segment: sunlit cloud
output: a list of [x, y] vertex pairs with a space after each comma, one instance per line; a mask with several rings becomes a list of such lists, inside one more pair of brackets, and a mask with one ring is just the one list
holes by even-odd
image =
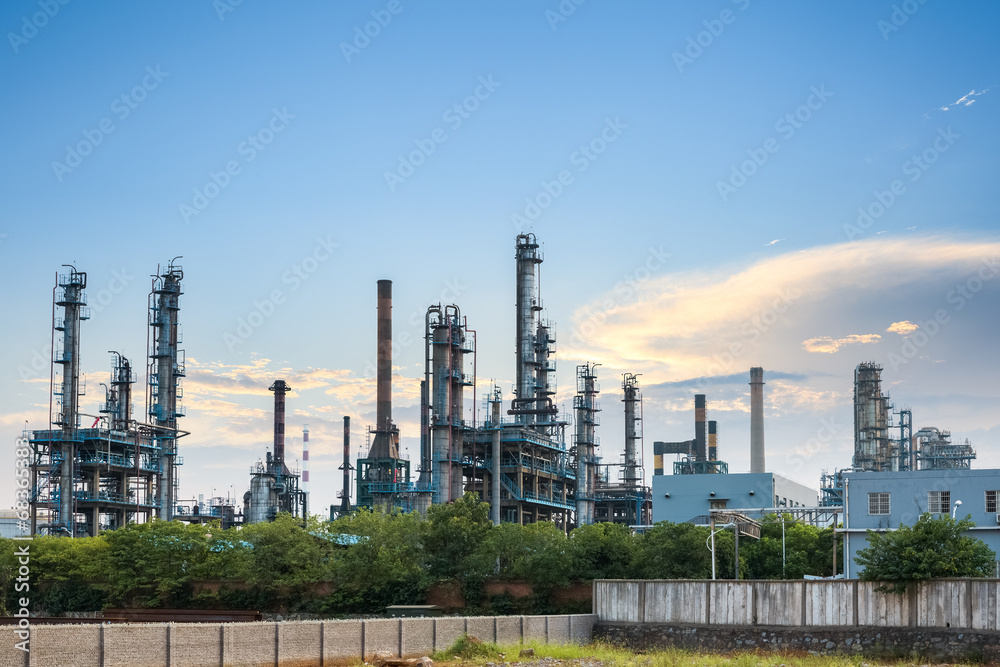
[[888, 332], [895, 333], [902, 335], [906, 335], [911, 333], [919, 328], [917, 325], [907, 320], [904, 320], [899, 322], [895, 322], [885, 330]]
[[831, 354], [836, 352], [846, 345], [857, 344], [868, 344], [878, 342], [882, 337], [878, 334], [853, 334], [841, 338], [823, 337], [819, 337], [813, 338], [803, 341], [803, 349], [809, 352]]

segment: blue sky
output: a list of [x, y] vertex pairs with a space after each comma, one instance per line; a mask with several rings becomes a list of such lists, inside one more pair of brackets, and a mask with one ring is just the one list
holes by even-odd
[[[1000, 6], [989, 2], [581, 2], [299, 2], [84, 3], [38, 0], [1, 6], [4, 149], [0, 167], [0, 276], [5, 284], [0, 424], [9, 434], [1, 454], [11, 460], [19, 428], [47, 422], [48, 370], [31, 368], [32, 356], [47, 356], [53, 275], [66, 262], [88, 272], [94, 317], [84, 325], [82, 357], [89, 378], [84, 410], [95, 412], [114, 348], [138, 362], [145, 354], [148, 275], [177, 254], [186, 273], [181, 316], [189, 362], [181, 496], [244, 491], [248, 468], [270, 445], [270, 382], [281, 376], [291, 383], [289, 435], [311, 424], [314, 508], [337, 502], [340, 416], [352, 414], [357, 433], [372, 420], [376, 279], [394, 279], [397, 378], [394, 400], [405, 452], [418, 455], [416, 387], [423, 363], [419, 320], [430, 303], [456, 302], [479, 333], [479, 395], [492, 377], [509, 393], [513, 370], [513, 242], [520, 223], [544, 243], [543, 299], [558, 328], [560, 399], [568, 403], [576, 363], [602, 363], [602, 455], [614, 462], [621, 452], [620, 373], [643, 373], [647, 473], [652, 441], [691, 438], [694, 392], [703, 387], [720, 432], [720, 452], [734, 471], [748, 469], [748, 367], [765, 366], [769, 463], [777, 471], [814, 485], [820, 471], [851, 463], [851, 374], [859, 361], [879, 360], [895, 403], [912, 407], [916, 426], [935, 425], [974, 442], [981, 465], [999, 466], [996, 368], [999, 282], [990, 271], [1000, 250], [997, 187]], [[277, 289], [282, 302], [240, 343], [229, 337]], [[2, 480], [0, 504], [13, 502], [12, 480]]]

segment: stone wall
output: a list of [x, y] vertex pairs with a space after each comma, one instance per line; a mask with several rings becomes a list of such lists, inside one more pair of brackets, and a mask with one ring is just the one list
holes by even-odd
[[1000, 662], [1000, 632], [986, 631], [900, 627], [821, 627], [697, 625], [650, 623], [642, 624], [597, 622], [593, 637], [641, 651], [655, 649], [676, 648], [712, 652], [757, 651], [803, 651], [815, 654], [859, 654], [871, 658], [884, 657], [917, 658], [951, 662], [957, 661]]
[[485, 641], [515, 644], [530, 640], [552, 643], [585, 643], [590, 640], [595, 620], [593, 615], [558, 616], [462, 617], [373, 619], [368, 620], [182, 624], [168, 623], [85, 625], [40, 625], [30, 627], [30, 654], [14, 649], [17, 640], [14, 626], [0, 626], [0, 667], [218, 667], [223, 664], [229, 667], [301, 667], [336, 663], [363, 657], [370, 658], [378, 651], [387, 651], [397, 657], [416, 657], [447, 648], [464, 632]]

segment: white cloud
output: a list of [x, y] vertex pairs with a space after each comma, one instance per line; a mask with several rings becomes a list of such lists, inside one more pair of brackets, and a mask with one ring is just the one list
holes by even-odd
[[940, 111], [948, 111], [954, 107], [967, 107], [972, 105], [976, 100], [975, 98], [983, 94], [989, 90], [989, 87], [978, 92], [974, 89], [954, 102], [953, 102], [948, 105], [940, 107]]

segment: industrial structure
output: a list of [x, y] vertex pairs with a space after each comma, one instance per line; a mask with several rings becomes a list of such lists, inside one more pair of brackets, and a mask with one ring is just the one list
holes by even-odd
[[854, 386], [854, 455], [851, 467], [837, 470], [832, 473], [824, 471], [821, 476], [821, 506], [845, 506], [845, 474], [861, 472], [903, 472], [933, 470], [969, 470], [976, 454], [968, 439], [961, 443], [951, 443], [951, 432], [928, 426], [914, 433], [912, 410], [905, 408], [895, 411], [888, 395], [883, 393], [881, 384], [883, 367], [875, 362], [863, 362], [856, 367]]
[[[399, 453], [399, 431], [391, 420], [391, 281], [378, 281], [377, 356], [377, 415], [367, 455], [356, 460], [356, 506], [425, 511], [431, 503], [450, 503], [474, 491], [490, 504], [492, 521], [524, 523], [550, 520], [565, 529], [603, 519], [632, 525], [649, 523], [651, 509], [649, 489], [642, 484], [641, 400], [635, 375], [627, 375], [623, 387], [626, 413], [625, 456], [622, 463], [602, 465], [599, 453], [596, 363], [577, 366], [577, 390], [573, 403], [575, 422], [555, 405], [555, 326], [543, 317], [539, 270], [544, 258], [534, 234], [520, 234], [515, 242], [515, 377], [512, 396], [504, 419], [502, 393], [495, 384], [485, 396], [486, 419], [481, 424], [476, 421], [476, 334], [457, 305], [433, 304], [426, 310], [424, 376], [421, 386], [419, 465], [414, 472]], [[350, 503], [343, 495], [339, 512], [349, 511]], [[571, 442], [567, 446], [566, 431], [573, 424]]]
[[670, 454], [680, 455], [673, 465], [673, 474], [678, 475], [711, 474], [728, 474], [728, 464], [718, 459], [718, 444], [717, 421], [707, 421], [707, 398], [705, 394], [695, 394], [695, 437], [691, 440], [672, 442], [657, 441], [653, 443], [654, 451], [654, 475], [663, 475], [663, 456]]
[[250, 489], [244, 494], [244, 523], [258, 523], [273, 520], [279, 513], [284, 512], [303, 519], [307, 517], [306, 493], [300, 487], [300, 474], [288, 467], [285, 460], [285, 394], [293, 389], [283, 380], [276, 380], [269, 388], [274, 394], [273, 431], [273, 450], [266, 453], [266, 460], [257, 462], [251, 469]]
[[[134, 418], [133, 385], [138, 381], [131, 360], [112, 350], [112, 371], [97, 415], [83, 413], [80, 398], [86, 394], [80, 359], [81, 324], [91, 316], [86, 305], [87, 274], [67, 264], [68, 271], [57, 276], [53, 297], [52, 396], [48, 429], [26, 432], [31, 447], [29, 512], [31, 533], [72, 536], [91, 536], [132, 523], [147, 522], [153, 518], [190, 520], [201, 512], [197, 504], [178, 501], [178, 440], [188, 433], [179, 428], [178, 419], [183, 416], [180, 382], [185, 374], [185, 353], [180, 347], [179, 310], [183, 272], [176, 258], [153, 274], [149, 299], [146, 422]], [[218, 518], [235, 517], [231, 501], [218, 501], [209, 512]], [[82, 419], [94, 419], [88, 428], [83, 426]]]

